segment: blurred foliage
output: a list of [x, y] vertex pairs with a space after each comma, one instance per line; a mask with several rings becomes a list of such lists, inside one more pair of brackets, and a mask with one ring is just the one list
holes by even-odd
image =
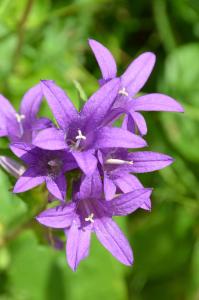
[[[199, 140], [198, 136], [199, 120], [199, 0], [193, 0], [70, 0], [66, 1], [38, 0], [24, 0], [18, 1], [0, 0], [0, 90], [17, 108], [24, 92], [41, 79], [53, 79], [67, 91], [77, 107], [81, 105], [80, 96], [85, 100], [97, 87], [97, 79], [100, 74], [94, 59], [87, 45], [87, 38], [92, 37], [105, 44], [113, 53], [117, 60], [119, 72], [123, 71], [130, 61], [143, 51], [148, 50], [155, 52], [157, 56], [156, 67], [143, 92], [155, 91], [166, 93], [182, 102], [186, 110], [184, 115], [168, 113], [146, 113], [149, 129], [147, 137], [151, 150], [165, 152], [175, 157], [176, 161], [172, 166], [160, 172], [139, 176], [145, 185], [154, 187], [152, 213], [139, 211], [128, 218], [119, 221], [129, 238], [134, 250], [135, 262], [132, 268], [122, 266], [104, 250], [93, 236], [90, 258], [81, 263], [77, 273], [72, 273], [66, 264], [64, 251], [57, 251], [48, 246], [50, 232], [35, 222], [33, 216], [41, 210], [45, 202], [46, 195], [42, 191], [43, 187], [28, 193], [21, 200], [21, 195], [16, 196], [11, 193], [13, 183], [7, 175], [0, 171], [0, 300], [52, 300], [56, 299], [81, 300], [95, 299], [134, 300], [193, 300], [199, 300]], [[6, 142], [1, 139], [0, 154], [4, 154]], [[42, 109], [42, 114], [50, 114], [45, 104]]]

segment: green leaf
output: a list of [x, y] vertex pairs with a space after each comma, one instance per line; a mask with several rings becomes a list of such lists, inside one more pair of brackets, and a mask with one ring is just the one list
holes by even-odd
[[162, 123], [169, 140], [173, 145], [188, 161], [195, 162], [199, 162], [199, 151], [198, 153], [199, 145], [198, 133], [199, 121], [199, 103], [198, 99], [199, 89], [198, 85], [199, 71], [199, 63], [198, 59], [199, 55], [199, 44], [192, 44], [180, 47], [179, 47], [166, 59], [164, 80], [162, 82], [160, 86], [163, 91], [178, 100], [181, 104], [185, 104], [185, 114], [169, 114], [165, 113], [161, 115]]

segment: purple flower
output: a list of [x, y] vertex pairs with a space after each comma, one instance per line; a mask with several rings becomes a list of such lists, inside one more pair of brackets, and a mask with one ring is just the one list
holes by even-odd
[[[182, 112], [184, 111], [181, 105], [169, 96], [157, 93], [149, 94], [135, 98], [136, 94], [140, 91], [148, 79], [153, 69], [155, 62], [155, 55], [150, 52], [145, 52], [139, 56], [130, 64], [126, 70], [120, 77], [121, 82], [117, 97], [112, 112], [111, 118], [125, 112], [127, 114], [123, 128], [126, 128], [131, 131], [135, 132], [135, 128], [137, 128], [142, 136], [147, 133], [147, 128], [146, 123], [143, 117], [138, 111], [171, 111]], [[115, 61], [110, 51], [97, 41], [90, 39], [89, 44], [94, 54], [100, 68], [102, 75], [102, 79], [100, 79], [100, 86], [112, 79], [117, 77], [117, 69]]]
[[40, 85], [36, 85], [27, 92], [24, 96], [21, 103], [20, 108], [18, 114], [9, 102], [3, 95], [0, 95], [0, 136], [8, 136], [11, 142], [19, 142], [17, 141], [30, 142], [31, 144], [32, 138], [36, 131], [52, 126], [50, 120], [43, 118], [36, 118], [43, 96], [42, 91]]
[[[98, 154], [99, 160], [101, 164], [102, 174], [104, 181], [104, 192], [106, 200], [109, 200], [113, 198], [117, 192], [122, 193], [120, 192], [127, 193], [137, 189], [143, 188], [143, 186], [136, 176], [135, 176], [130, 173], [143, 173], [150, 172], [161, 169], [171, 164], [174, 160], [169, 156], [164, 154], [153, 152], [143, 151], [145, 152], [132, 152], [128, 153], [127, 149], [108, 149], [103, 151], [99, 151]], [[146, 209], [146, 210], [151, 209], [151, 202], [149, 197], [143, 204], [141, 208]]]
[[146, 143], [142, 138], [126, 130], [119, 128], [108, 127], [105, 121], [109, 114], [118, 92], [118, 88], [120, 83], [120, 79], [114, 79], [101, 87], [97, 92], [93, 94], [85, 104], [80, 112], [78, 112], [62, 89], [57, 86], [51, 81], [42, 81], [41, 85], [43, 93], [47, 101], [53, 112], [60, 129], [50, 128], [43, 130], [38, 133], [33, 142], [35, 146], [45, 149], [53, 150], [68, 149], [75, 159], [79, 167], [85, 174], [90, 175], [95, 171], [97, 164], [97, 159], [95, 155], [96, 150], [113, 147], [136, 148], [144, 147]]
[[15, 184], [13, 192], [18, 193], [24, 192], [37, 186], [45, 182], [48, 190], [56, 199], [63, 200], [65, 199], [66, 191], [66, 183], [65, 172], [73, 169], [77, 167], [77, 165], [72, 156], [69, 152], [65, 150], [53, 151], [45, 150], [38, 148], [34, 148], [25, 144], [21, 143], [11, 145], [11, 150], [19, 157], [24, 161], [27, 166], [27, 170], [22, 174]]
[[88, 256], [89, 252], [91, 232], [94, 232], [101, 243], [113, 256], [125, 265], [131, 265], [133, 262], [133, 256], [131, 248], [126, 238], [116, 223], [112, 219], [113, 216], [125, 216], [137, 210], [151, 194], [151, 189], [139, 189], [134, 191], [117, 197], [109, 201], [104, 201], [102, 194], [102, 189], [100, 177], [98, 172], [95, 172], [92, 176], [84, 178], [81, 184], [79, 192], [77, 193], [72, 202], [48, 209], [40, 214], [37, 219], [40, 223], [48, 227], [65, 229], [67, 240], [66, 250], [68, 265], [75, 271], [78, 265], [81, 260]]

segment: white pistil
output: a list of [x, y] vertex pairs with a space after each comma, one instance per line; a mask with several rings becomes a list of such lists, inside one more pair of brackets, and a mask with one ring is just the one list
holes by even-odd
[[58, 160], [50, 160], [48, 163], [49, 166], [52, 167], [57, 167], [61, 164], [60, 163]]
[[25, 115], [24, 114], [20, 114], [16, 113], [15, 116], [16, 118], [18, 123], [21, 123], [22, 120], [25, 119]]
[[85, 140], [86, 140], [86, 136], [82, 135], [82, 134], [81, 130], [78, 130], [78, 134], [75, 139], [78, 140], [82, 140], [80, 139]]
[[93, 217], [94, 219], [94, 214], [92, 213], [87, 217], [86, 216], [85, 221], [91, 221], [89, 222], [94, 223]]
[[77, 140], [74, 146], [75, 149], [78, 149], [80, 144], [81, 140], [86, 140], [86, 136], [83, 135], [81, 131], [82, 130], [78, 130], [78, 135], [74, 138]]
[[122, 95], [127, 96], [129, 95], [124, 86], [121, 90], [119, 90], [118, 94]]
[[115, 159], [111, 158], [112, 159], [107, 159], [106, 162], [108, 164], [123, 165], [124, 164], [133, 165], [133, 161], [128, 161], [119, 159]]

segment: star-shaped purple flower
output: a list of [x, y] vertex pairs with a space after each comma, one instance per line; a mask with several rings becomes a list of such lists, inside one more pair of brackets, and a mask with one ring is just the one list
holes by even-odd
[[61, 200], [65, 200], [66, 192], [66, 182], [65, 173], [77, 167], [77, 165], [72, 155], [66, 150], [52, 151], [48, 150], [44, 150], [36, 147], [32, 147], [26, 144], [21, 143], [11, 145], [11, 150], [27, 165], [27, 169], [20, 177], [15, 184], [13, 192], [18, 193], [24, 192], [37, 186], [45, 182], [48, 190], [55, 198]]
[[[104, 183], [104, 192], [106, 200], [109, 200], [113, 198], [117, 192], [122, 193], [120, 192], [127, 193], [137, 189], [143, 188], [143, 186], [136, 176], [130, 173], [144, 173], [159, 170], [169, 165], [173, 162], [173, 158], [167, 155], [159, 153], [147, 151], [137, 152], [129, 152], [125, 149], [118, 149], [107, 149], [103, 151], [99, 151], [98, 155], [101, 166], [100, 167]], [[142, 208], [147, 210], [151, 209], [151, 202], [149, 197], [142, 206]]]
[[72, 202], [48, 209], [40, 214], [36, 219], [43, 225], [54, 228], [66, 229], [67, 241], [66, 249], [68, 265], [75, 271], [78, 265], [81, 260], [88, 256], [89, 252], [91, 232], [94, 232], [101, 243], [113, 256], [125, 265], [131, 265], [133, 262], [133, 256], [131, 248], [126, 238], [116, 223], [112, 219], [113, 216], [124, 216], [133, 212], [139, 208], [150, 195], [152, 190], [143, 188], [114, 198], [113, 200], [107, 201], [103, 200], [101, 180], [98, 172], [96, 171], [92, 176], [84, 178], [81, 184], [79, 192], [77, 193]]
[[52, 125], [51, 121], [46, 118], [38, 118], [36, 117], [39, 110], [43, 95], [42, 90], [39, 84], [38, 84], [27, 91], [22, 100], [20, 107], [19, 112], [15, 110], [7, 99], [2, 95], [0, 95], [0, 136], [8, 136], [11, 142], [20, 142], [18, 141], [24, 142], [31, 143], [33, 137], [36, 132], [47, 127], [51, 127]]
[[[149, 77], [153, 69], [155, 62], [155, 55], [150, 52], [145, 52], [139, 56], [130, 64], [126, 70], [120, 77], [120, 86], [116, 100], [110, 118], [122, 113], [126, 113], [127, 115], [125, 120], [124, 127], [133, 132], [135, 132], [135, 128], [137, 128], [142, 136], [147, 133], [147, 128], [146, 123], [143, 117], [138, 111], [167, 111], [182, 112], [184, 111], [181, 105], [177, 101], [166, 95], [157, 93], [148, 94], [140, 97], [135, 98], [136, 94], [142, 89]], [[102, 75], [102, 79], [99, 80], [101, 86], [110, 80], [117, 77], [117, 68], [115, 60], [109, 50], [97, 41], [90, 39], [89, 44], [94, 54], [100, 68]]]
[[51, 81], [42, 81], [41, 83], [42, 91], [54, 115], [59, 126], [59, 129], [51, 128], [40, 131], [33, 141], [33, 144], [38, 147], [45, 149], [53, 150], [68, 149], [75, 159], [80, 168], [85, 174], [90, 175], [95, 171], [97, 164], [97, 159], [95, 155], [96, 150], [112, 147], [139, 148], [146, 146], [146, 142], [140, 137], [126, 130], [119, 128], [107, 126], [105, 121], [111, 110], [118, 92], [120, 81], [119, 79], [113, 79], [103, 86], [95, 93], [87, 101], [80, 112], [78, 112], [64, 91]]

